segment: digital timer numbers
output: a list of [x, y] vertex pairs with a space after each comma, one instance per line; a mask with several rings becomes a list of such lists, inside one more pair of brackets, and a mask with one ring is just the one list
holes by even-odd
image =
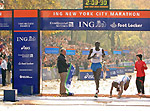
[[87, 6], [92, 5], [96, 5], [99, 6], [97, 5], [102, 6], [107, 6], [108, 4], [108, 0], [85, 0], [85, 5]]

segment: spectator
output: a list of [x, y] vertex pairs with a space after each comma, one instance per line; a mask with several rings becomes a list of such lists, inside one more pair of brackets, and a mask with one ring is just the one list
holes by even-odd
[[8, 59], [7, 68], [6, 79], [8, 84], [12, 83], [11, 82], [11, 69], [12, 63], [12, 59], [10, 59], [12, 58]]
[[138, 61], [135, 63], [135, 71], [137, 71], [137, 73], [136, 78], [137, 76], [136, 81], [136, 85], [138, 93], [137, 95], [141, 95], [141, 92], [143, 96], [145, 93], [144, 88], [145, 74], [144, 70], [148, 69], [147, 68], [146, 64], [143, 60], [142, 62], [142, 56], [143, 55], [139, 54], [137, 55], [136, 56]]
[[2, 62], [1, 65], [2, 69], [1, 67], [2, 73], [2, 86], [6, 86], [6, 76], [7, 64], [8, 60], [7, 57], [5, 57]]
[[107, 71], [106, 61], [104, 61], [103, 64], [103, 79], [105, 82], [106, 78], [106, 69]]

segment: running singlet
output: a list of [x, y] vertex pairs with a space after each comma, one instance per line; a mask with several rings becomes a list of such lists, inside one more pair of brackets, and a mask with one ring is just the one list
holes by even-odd
[[119, 78], [113, 82], [117, 82], [119, 85], [123, 80], [123, 84], [124, 84], [131, 79], [127, 76], [123, 76], [122, 78]]
[[96, 56], [93, 58], [91, 60], [92, 63], [97, 63], [102, 62], [102, 54], [103, 56], [102, 52], [102, 48], [98, 48], [101, 50], [97, 51], [95, 50], [95, 46], [93, 49], [93, 51], [91, 55], [92, 57], [96, 52]]

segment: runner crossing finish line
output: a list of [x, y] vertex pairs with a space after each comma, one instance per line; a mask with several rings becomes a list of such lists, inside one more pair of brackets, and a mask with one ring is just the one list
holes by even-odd
[[88, 56], [88, 60], [92, 59], [91, 60], [92, 63], [91, 68], [92, 69], [95, 81], [96, 87], [96, 92], [94, 97], [98, 98], [96, 97], [98, 97], [99, 89], [99, 81], [101, 73], [102, 66], [101, 62], [102, 64], [102, 58], [104, 58], [105, 54], [103, 49], [101, 48], [100, 47], [100, 42], [95, 42], [95, 48], [94, 46], [92, 50], [91, 48], [89, 55]]

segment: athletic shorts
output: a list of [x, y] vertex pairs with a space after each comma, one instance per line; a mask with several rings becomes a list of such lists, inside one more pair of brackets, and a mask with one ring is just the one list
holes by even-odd
[[102, 64], [100, 62], [98, 63], [92, 63], [91, 68], [94, 72], [95, 71], [100, 68], [102, 68]]

